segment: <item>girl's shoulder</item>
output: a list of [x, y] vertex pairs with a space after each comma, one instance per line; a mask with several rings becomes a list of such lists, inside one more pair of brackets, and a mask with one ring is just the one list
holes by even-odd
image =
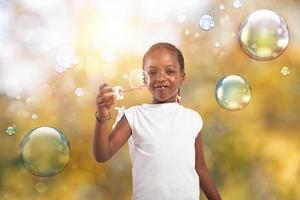
[[136, 105], [129, 107], [124, 110], [126, 111], [133, 111], [141, 108], [143, 106], [139, 105]]
[[192, 116], [200, 121], [202, 121], [202, 118], [199, 112], [190, 108], [186, 107], [185, 108], [182, 104], [181, 106], [185, 111], [190, 113]]

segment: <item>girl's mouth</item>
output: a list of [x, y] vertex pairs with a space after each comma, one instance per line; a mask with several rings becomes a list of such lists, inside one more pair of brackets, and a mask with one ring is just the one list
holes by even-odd
[[158, 86], [154, 88], [156, 91], [161, 92], [166, 92], [168, 90], [169, 86]]
[[170, 87], [166, 85], [159, 85], [154, 87], [156, 89], [164, 89]]

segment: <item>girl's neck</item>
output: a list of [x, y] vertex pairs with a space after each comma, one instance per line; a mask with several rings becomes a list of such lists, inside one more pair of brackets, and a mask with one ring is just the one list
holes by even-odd
[[156, 99], [153, 99], [152, 102], [152, 104], [157, 104], [170, 103], [176, 103], [177, 102], [176, 99], [170, 99], [166, 101], [160, 101]]

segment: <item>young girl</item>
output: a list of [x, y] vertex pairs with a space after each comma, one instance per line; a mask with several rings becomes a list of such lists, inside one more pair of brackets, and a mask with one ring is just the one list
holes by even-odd
[[94, 156], [98, 162], [104, 162], [109, 160], [121, 147], [128, 140], [130, 155], [132, 166], [133, 188], [133, 200], [199, 200], [199, 184], [209, 200], [217, 200], [221, 199], [213, 182], [208, 169], [205, 163], [204, 158], [201, 141], [201, 135], [202, 121], [200, 115], [196, 112], [190, 109], [184, 107], [178, 103], [180, 87], [185, 79], [184, 64], [184, 59], [182, 53], [174, 45], [167, 43], [157, 43], [150, 48], [143, 57], [143, 68], [148, 74], [150, 79], [149, 90], [152, 95], [152, 104], [144, 104], [132, 107], [124, 111], [124, 114], [111, 133], [107, 124], [110, 117], [109, 111], [113, 104], [115, 99], [112, 87], [105, 83], [100, 86], [96, 99], [96, 105], [97, 107], [93, 146]]

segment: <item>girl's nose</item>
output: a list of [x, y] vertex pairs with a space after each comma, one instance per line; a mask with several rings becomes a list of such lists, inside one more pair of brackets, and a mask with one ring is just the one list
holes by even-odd
[[165, 72], [162, 72], [158, 73], [157, 77], [158, 75], [157, 79], [160, 80], [165, 80], [166, 78], [166, 73]]

